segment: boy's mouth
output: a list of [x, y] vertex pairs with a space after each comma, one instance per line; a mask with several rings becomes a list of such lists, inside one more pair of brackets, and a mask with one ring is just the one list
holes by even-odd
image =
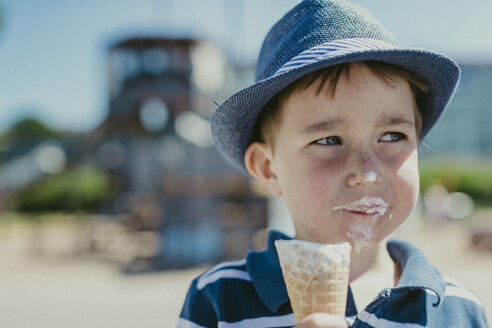
[[371, 216], [378, 215], [383, 216], [387, 212], [389, 205], [382, 199], [378, 197], [370, 197], [366, 196], [361, 199], [351, 203], [344, 205], [340, 206], [336, 206], [332, 208], [334, 211], [338, 211], [358, 215]]

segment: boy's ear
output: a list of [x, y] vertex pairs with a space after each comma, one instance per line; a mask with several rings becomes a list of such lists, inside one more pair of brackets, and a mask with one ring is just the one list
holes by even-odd
[[273, 160], [273, 155], [270, 148], [265, 143], [253, 142], [247, 149], [244, 156], [245, 165], [249, 173], [255, 177], [259, 181], [268, 189], [273, 196], [280, 196], [282, 193], [278, 183], [277, 175], [275, 173], [272, 166]]

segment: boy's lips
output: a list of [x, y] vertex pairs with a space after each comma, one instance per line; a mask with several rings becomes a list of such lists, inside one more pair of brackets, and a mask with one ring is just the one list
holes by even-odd
[[389, 206], [384, 200], [378, 197], [370, 197], [366, 196], [361, 199], [351, 203], [344, 205], [340, 206], [336, 206], [332, 208], [335, 211], [345, 212], [347, 213], [368, 216], [372, 216], [378, 214], [381, 216], [385, 214]]

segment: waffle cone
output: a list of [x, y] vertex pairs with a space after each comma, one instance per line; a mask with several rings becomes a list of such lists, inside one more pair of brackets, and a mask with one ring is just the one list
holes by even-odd
[[311, 313], [320, 312], [345, 316], [345, 311], [347, 299], [351, 245], [347, 243], [332, 245], [325, 245], [296, 240], [277, 240], [275, 243], [279, 257], [283, 275], [293, 311], [298, 322]]

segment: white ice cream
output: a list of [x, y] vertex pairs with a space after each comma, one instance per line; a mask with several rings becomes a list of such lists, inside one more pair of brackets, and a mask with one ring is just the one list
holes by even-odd
[[354, 252], [359, 253], [361, 249], [373, 243], [373, 227], [378, 220], [386, 213], [389, 207], [389, 204], [379, 197], [370, 197], [366, 196], [361, 199], [345, 205], [340, 206], [336, 206], [332, 208], [335, 211], [350, 212], [359, 212], [369, 214], [373, 214], [375, 215], [360, 219], [352, 223], [347, 234], [348, 237], [352, 239], [354, 246]]
[[369, 214], [376, 213], [382, 216], [385, 214], [389, 206], [384, 200], [379, 197], [370, 197], [366, 196], [359, 200], [345, 205], [332, 207], [332, 209], [336, 211], [354, 211], [361, 212]]
[[376, 173], [372, 171], [368, 172], [367, 171], [365, 178], [365, 182], [375, 182], [377, 177]]
[[338, 243], [334, 245], [332, 244], [322, 244], [301, 240], [294, 239], [292, 240], [279, 240], [275, 241], [275, 245], [286, 261], [295, 262], [300, 256], [304, 259], [309, 258], [316, 263], [319, 263], [327, 265], [331, 265], [331, 262], [341, 264], [350, 262], [350, 255], [351, 247], [349, 243], [345, 242]]
[[379, 216], [375, 216], [368, 220], [364, 220], [357, 222], [353, 223], [350, 227], [348, 233], [347, 231], [347, 236], [352, 239], [354, 246], [353, 248], [356, 253], [360, 253], [361, 249], [372, 244], [373, 242], [373, 232], [372, 230], [374, 225], [379, 218]]

